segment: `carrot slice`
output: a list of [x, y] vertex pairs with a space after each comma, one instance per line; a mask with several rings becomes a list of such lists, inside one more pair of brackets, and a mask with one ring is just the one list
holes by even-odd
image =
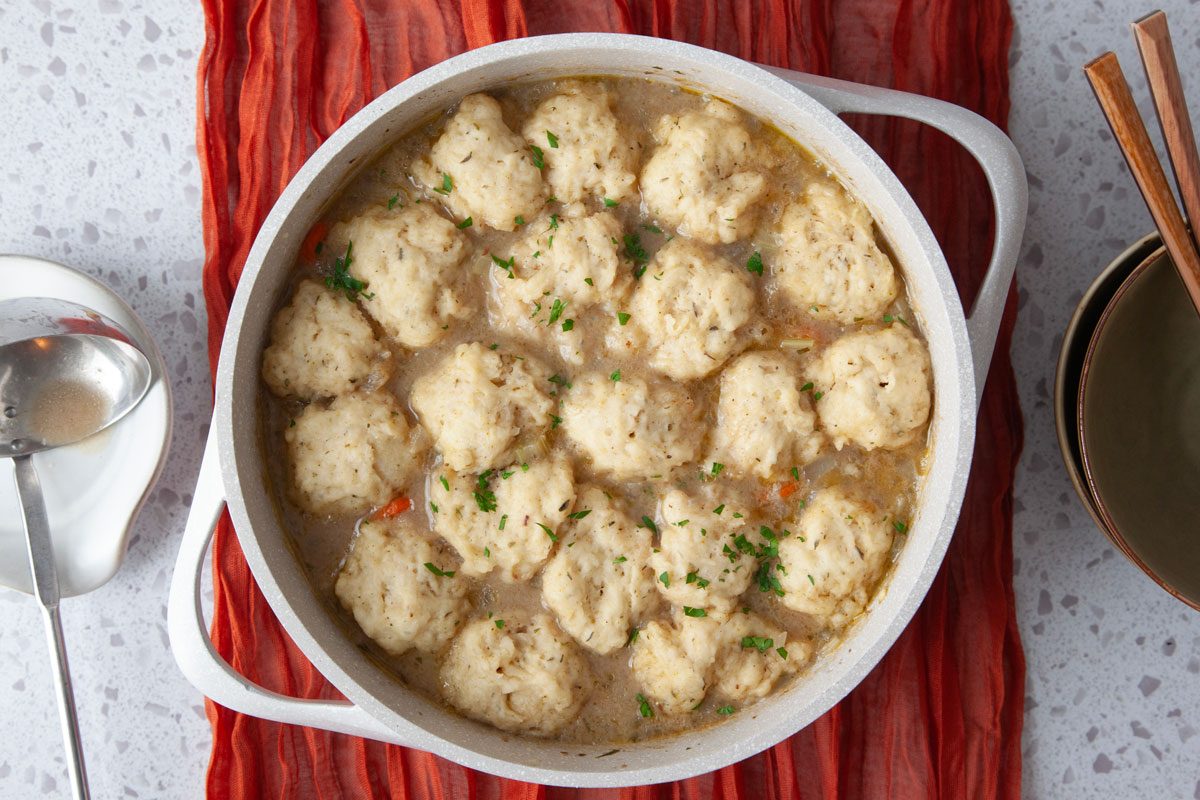
[[786, 499], [797, 492], [800, 488], [800, 483], [796, 481], [791, 481], [781, 485], [779, 491], [779, 495], [781, 499]]
[[325, 238], [328, 233], [328, 226], [323, 222], [318, 221], [310, 230], [303, 242], [301, 247], [300, 254], [301, 259], [307, 262], [312, 262], [316, 260], [318, 247]]
[[406, 512], [412, 508], [412, 500], [404, 496], [398, 496], [387, 504], [376, 511], [372, 516], [376, 519], [388, 519], [399, 515]]

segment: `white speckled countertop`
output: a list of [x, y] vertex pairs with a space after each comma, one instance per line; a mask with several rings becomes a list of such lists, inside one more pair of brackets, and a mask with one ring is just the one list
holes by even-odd
[[[138, 522], [127, 560], [115, 580], [87, 598], [65, 602], [64, 616], [95, 797], [199, 797], [210, 744], [201, 698], [181, 677], [168, 650], [164, 606], [169, 576], [203, 442], [209, 399], [200, 276], [199, 180], [194, 143], [195, 66], [204, 31], [199, 9], [191, 3], [25, 1], [0, 7], [0, 96], [6, 97], [5, 134], [0, 139], [0, 252], [24, 252], [70, 263], [104, 280], [128, 299], [158, 338], [170, 369], [177, 405], [175, 438], [168, 468]], [[1018, 29], [1012, 56], [1012, 133], [1027, 163], [1031, 193], [1030, 219], [1019, 271], [1022, 308], [1013, 353], [1026, 420], [1026, 446], [1018, 474], [1015, 531], [1017, 608], [1028, 661], [1024, 796], [1200, 798], [1200, 693], [1200, 617], [1169, 597], [1108, 546], [1080, 506], [1060, 465], [1050, 404], [1058, 342], [1072, 308], [1092, 274], [1151, 226], [1079, 69], [1085, 60], [1115, 45], [1143, 101], [1147, 94], [1126, 22], [1146, 10], [1111, 1], [1014, 0]], [[69, 794], [40, 620], [31, 598], [0, 589], [0, 692], [6, 724], [22, 733], [0, 737], [0, 799]], [[1200, 16], [1188, 0], [1165, 0], [1185, 77], [1200, 73]]]

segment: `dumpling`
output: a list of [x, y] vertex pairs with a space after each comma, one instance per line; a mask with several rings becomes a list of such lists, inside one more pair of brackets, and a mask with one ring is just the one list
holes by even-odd
[[931, 405], [929, 355], [924, 345], [903, 325], [893, 325], [879, 330], [859, 332], [843, 336], [827, 347], [810, 369], [816, 390], [822, 393], [816, 407], [821, 426], [839, 451], [849, 442], [867, 450], [900, 448], [912, 442], [928, 419]]
[[818, 318], [848, 324], [863, 320], [876, 320], [895, 298], [899, 287], [892, 263], [876, 244], [873, 219], [866, 209], [833, 181], [815, 181], [806, 187], [800, 200], [788, 206], [783, 212], [778, 231], [780, 247], [769, 260], [770, 270], [778, 287], [793, 304]]
[[641, 378], [589, 373], [576, 380], [562, 401], [562, 429], [566, 436], [591, 463], [594, 468], [618, 480], [644, 479], [664, 476], [673, 469], [694, 461], [698, 455], [703, 435], [700, 412], [691, 397], [682, 387], [668, 383], [648, 383]]
[[634, 194], [639, 144], [622, 129], [612, 111], [609, 93], [599, 84], [570, 81], [562, 85], [562, 91], [545, 99], [526, 121], [522, 131], [526, 140], [543, 151], [546, 168], [545, 177], [553, 197], [565, 205], [568, 215], [586, 213], [586, 200], [619, 202]]
[[702, 110], [664, 116], [655, 127], [655, 138], [659, 144], [643, 169], [640, 180], [644, 202], [653, 216], [675, 227], [683, 234], [708, 244], [731, 243], [747, 236], [754, 230], [757, 217], [755, 205], [766, 194], [767, 185], [763, 170], [770, 168], [765, 152], [754, 144], [738, 110], [720, 100], [712, 100]]
[[410, 426], [400, 405], [386, 389], [370, 393], [354, 393], [335, 398], [329, 406], [312, 403], [283, 431], [291, 474], [291, 497], [302, 509], [317, 514], [358, 513], [387, 502], [419, 472], [427, 445], [421, 429]]
[[503, 730], [544, 737], [555, 734], [575, 718], [591, 689], [593, 679], [585, 662], [571, 639], [559, 630], [550, 616], [541, 613], [531, 618], [519, 613], [497, 613], [488, 619], [479, 619], [467, 624], [455, 639], [441, 667], [440, 677], [445, 697], [456, 708], [467, 716], [493, 725]]
[[529, 463], [513, 464], [500, 470], [489, 470], [479, 475], [459, 473], [448, 469], [435, 472], [431, 477], [429, 491], [434, 530], [451, 544], [463, 559], [462, 570], [465, 574], [480, 576], [495, 570], [508, 583], [530, 580], [548, 559], [575, 500], [575, 492], [571, 464], [563, 458], [555, 457]]
[[711, 685], [714, 692], [722, 698], [735, 701], [755, 700], [767, 696], [782, 678], [797, 671], [811, 661], [814, 651], [812, 644], [804, 639], [790, 639], [784, 629], [755, 613], [739, 612], [731, 613], [721, 626], [722, 644], [712, 668]]
[[725, 464], [732, 474], [770, 479], [786, 475], [791, 468], [807, 464], [820, 453], [824, 438], [815, 428], [816, 420], [808, 394], [801, 391], [802, 383], [797, 366], [785, 354], [760, 351], [744, 354], [731, 363], [721, 374], [717, 418], [709, 460]]
[[447, 547], [434, 543], [406, 515], [386, 521], [365, 521], [361, 523], [350, 552], [336, 579], [335, 593], [344, 608], [350, 611], [364, 632], [390, 654], [401, 655], [411, 649], [435, 653], [451, 640], [461, 623], [468, 608], [467, 581], [457, 576], [457, 560]]
[[876, 582], [886, 565], [893, 538], [893, 529], [888, 515], [849, 498], [839, 488], [821, 490], [804, 508], [795, 523], [793, 534], [781, 540], [779, 547], [780, 568], [777, 572], [784, 592], [781, 601], [794, 610], [811, 615], [834, 628], [840, 628], [864, 610]]
[[375, 209], [334, 227], [327, 239], [349, 263], [349, 273], [367, 285], [358, 297], [364, 308], [400, 345], [413, 349], [429, 346], [440, 340], [454, 324], [471, 316], [476, 311], [468, 290], [469, 270], [465, 261], [471, 250], [469, 241], [452, 223], [424, 204], [411, 204], [398, 211]]
[[650, 558], [650, 565], [657, 578], [655, 585], [664, 598], [675, 605], [724, 611], [729, 610], [751, 583], [757, 567], [752, 556], [743, 552], [751, 543], [746, 534], [753, 532], [740, 508], [711, 491], [694, 498], [678, 489], [671, 489], [661, 499], [659, 510], [660, 545]]
[[664, 714], [671, 715], [689, 712], [704, 701], [709, 685], [709, 674], [721, 644], [721, 621], [714, 617], [695, 617], [676, 615], [672, 621], [653, 621], [641, 628], [632, 646], [631, 668], [645, 695], [656, 703]]
[[473, 224], [512, 232], [518, 225], [518, 218], [533, 219], [545, 204], [546, 193], [541, 174], [525, 141], [505, 124], [500, 103], [487, 95], [475, 94], [465, 97], [426, 157], [416, 160], [412, 166], [413, 176], [433, 193], [460, 221], [471, 217]]
[[390, 356], [378, 341], [365, 315], [345, 295], [327, 288], [313, 280], [304, 280], [297, 288], [291, 300], [274, 317], [271, 330], [271, 342], [263, 354], [262, 375], [270, 390], [279, 397], [307, 400], [345, 394], [365, 385], [385, 381], [390, 367]]
[[797, 671], [811, 660], [813, 649], [808, 641], [789, 640], [786, 631], [756, 614], [740, 612], [693, 617], [677, 613], [669, 622], [655, 621], [643, 627], [633, 645], [631, 667], [646, 696], [655, 702], [666, 715], [694, 712], [710, 692], [726, 700], [739, 701], [756, 700], [769, 694], [782, 678]]
[[654, 257], [633, 294], [630, 310], [635, 328], [644, 334], [649, 366], [676, 381], [686, 381], [704, 377], [720, 367], [742, 344], [741, 329], [751, 320], [755, 305], [755, 294], [746, 272], [738, 269], [716, 253], [685, 239], [676, 238], [661, 248]]
[[503, 265], [491, 270], [491, 309], [494, 326], [533, 341], [554, 343], [564, 360], [577, 364], [583, 361], [583, 330], [574, 324], [576, 317], [596, 305], [608, 306], [626, 296], [633, 278], [622, 269], [617, 243], [621, 234], [620, 223], [612, 213], [598, 213], [587, 217], [562, 219], [556, 215], [532, 221], [530, 234], [512, 249], [508, 259], [498, 259]]
[[555, 613], [561, 627], [585, 647], [599, 654], [608, 654], [625, 645], [634, 622], [658, 604], [648, 563], [651, 547], [651, 531], [635, 524], [621, 504], [599, 488], [592, 485], [579, 494], [571, 520], [559, 531], [564, 543], [542, 573], [542, 598], [545, 605]]
[[519, 439], [534, 439], [548, 428], [554, 400], [548, 395], [550, 372], [537, 360], [491, 349], [476, 341], [459, 345], [414, 382], [410, 396], [411, 406], [431, 435], [448, 468], [458, 471], [481, 471], [510, 462]]

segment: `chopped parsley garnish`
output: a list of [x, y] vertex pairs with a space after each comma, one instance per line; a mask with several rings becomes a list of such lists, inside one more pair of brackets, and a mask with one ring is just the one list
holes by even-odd
[[558, 416], [551, 414], [552, 425], [552, 429], [557, 428], [562, 423], [562, 419]]
[[734, 550], [730, 548], [728, 544], [724, 544], [722, 552], [729, 558], [730, 562], [735, 562], [739, 557], [738, 553]]
[[761, 562], [755, 576], [756, 582], [759, 588], [760, 592], [772, 592], [781, 597], [785, 594], [778, 578], [772, 571], [771, 560], [766, 560]]
[[429, 504], [433, 513], [435, 514], [439, 513], [439, 509], [437, 505], [431, 501]]
[[893, 526], [896, 531], [901, 534], [906, 534], [908, 528], [907, 524], [899, 520], [893, 521]]
[[686, 606], [683, 606], [684, 614], [689, 617], [698, 618], [706, 617], [707, 615], [705, 609]]
[[744, 649], [757, 649], [760, 653], [764, 653], [775, 645], [773, 639], [768, 637], [747, 636], [742, 638], [740, 646]]
[[550, 218], [550, 225], [549, 230], [557, 230], [559, 227], [559, 214], [552, 214]]
[[661, 582], [665, 587], [669, 588], [670, 584], [670, 577], [667, 571], [663, 571], [658, 577], [659, 582]]
[[732, 715], [737, 710], [731, 705], [724, 705], [715, 710], [717, 713], [725, 716]]
[[655, 523], [652, 519], [645, 515], [642, 518], [642, 525], [652, 531], [652, 533], [656, 534], [658, 533], [658, 529]]
[[514, 267], [515, 257], [511, 257], [507, 260], [503, 260], [493, 253], [491, 257], [492, 262], [498, 267], [506, 271], [511, 279], [514, 277]]
[[713, 513], [717, 515], [722, 515], [726, 505], [722, 504], [713, 509]]
[[526, 224], [526, 222], [523, 215], [516, 215], [514, 218], [514, 223], [518, 226], [522, 226]]
[[454, 577], [456, 571], [445, 571], [439, 568], [431, 562], [425, 562], [424, 567], [438, 577]]
[[448, 492], [450, 489], [448, 481], [443, 474], [439, 479], [444, 489]]
[[634, 263], [634, 274], [635, 278], [639, 278], [644, 274], [649, 258], [645, 250], [640, 241], [640, 235], [636, 234], [626, 234], [623, 236], [625, 253]]
[[602, 199], [605, 207], [610, 208], [617, 207], [620, 203], [607, 197]]
[[349, 241], [344, 256], [336, 258], [331, 275], [325, 276], [325, 285], [332, 290], [344, 292], [351, 301], [356, 300], [359, 294], [368, 300], [373, 298], [375, 294], [365, 292], [366, 284], [350, 274], [349, 268], [353, 261], [352, 250], [353, 242]]
[[627, 641], [627, 645], [633, 644], [637, 639], [640, 633], [640, 629], [635, 627], [631, 630]]
[[550, 538], [552, 542], [557, 542], [559, 538], [554, 532], [551, 528], [544, 524], [539, 522], [540, 523], [536, 523], [546, 534]]
[[813, 382], [808, 382], [802, 386], [801, 389], [802, 392], [809, 392], [813, 390], [814, 386]]
[[568, 389], [572, 388], [572, 384], [565, 378], [557, 374], [553, 374], [548, 378], [549, 382], [562, 386], [564, 389]]
[[[485, 557], [490, 558], [491, 554], [490, 552], [490, 548], [485, 546], [483, 553], [484, 552]], [[507, 515], [505, 515], [506, 519]]]
[[498, 343], [494, 343], [489, 346], [489, 350], [495, 351], [499, 348], [499, 344]]
[[619, 382], [621, 379], [621, 372], [619, 369], [610, 374], [610, 379], [614, 382]]
[[533, 165], [540, 170], [545, 167], [543, 150], [535, 145], [530, 144], [529, 148], [532, 154]]
[[388, 199], [387, 204], [388, 211], [394, 209], [396, 205], [400, 204], [400, 196], [398, 192]]
[[584, 281], [588, 286], [594, 286], [594, 282], [592, 278], [590, 277], [586, 277], [585, 276]]
[[442, 175], [442, 186], [434, 189], [435, 192], [444, 195], [449, 195], [453, 189], [453, 180], [448, 174], [444, 173]]
[[661, 234], [662, 230], [657, 226], [653, 224], [647, 223], [642, 226], [644, 230], [657, 234]]
[[469, 216], [465, 219], [457, 224], [456, 227], [461, 230], [471, 227], [473, 223], [473, 218]]
[[558, 137], [553, 133], [547, 130], [545, 131], [549, 145], [552, 148], [558, 149]]
[[791, 474], [793, 479], [798, 481], [800, 478], [798, 467], [791, 467]]
[[811, 574], [808, 574], [807, 577], [810, 582], [811, 585], [815, 586], [815, 580]]
[[650, 703], [644, 695], [639, 692], [636, 696], [639, 706], [639, 713], [642, 718], [651, 718], [655, 715]]
[[621, 555], [616, 558], [612, 560], [614, 564], [619, 564], [623, 563], [627, 561], [627, 556]]
[[683, 527], [687, 526], [690, 521], [691, 520], [686, 519], [678, 521], [674, 524], [679, 527]]
[[755, 250], [748, 260], [746, 267], [749, 272], [754, 274], [761, 275], [763, 274], [763, 264], [761, 254]]
[[473, 496], [480, 510], [486, 512], [491, 512], [496, 510], [497, 506], [495, 494], [489, 488], [488, 482], [495, 470], [488, 470], [478, 476], [475, 490], [473, 492]]
[[499, 530], [504, 530], [508, 518], [508, 514], [504, 514], [501, 518], [499, 525]]
[[494, 624], [497, 629], [503, 629], [505, 626], [505, 620], [501, 619], [495, 619]]
[[568, 332], [573, 330], [574, 324], [574, 319], [568, 319], [564, 320], [561, 327], [563, 332]]
[[562, 315], [566, 307], [567, 303], [555, 297], [549, 315], [548, 324], [552, 325], [558, 321]]
[[711, 475], [714, 477], [718, 476], [724, 469], [724, 464], [717, 462], [713, 462], [711, 469]]
[[569, 514], [567, 518], [574, 520], [582, 520], [590, 514], [592, 510], [590, 509], [585, 509]]
[[775, 650], [780, 656], [782, 658], [786, 660], [788, 657], [788, 651], [783, 647], [779, 647]]
[[693, 571], [688, 573], [685, 579], [685, 583], [690, 584], [696, 583], [697, 587], [702, 589], [707, 587], [711, 583], [708, 580], [700, 577], [697, 572]]
[[617, 312], [617, 318], [620, 326], [623, 326], [627, 324], [631, 317], [630, 313], [622, 312]]
[[813, 398], [814, 402], [820, 400], [823, 396], [823, 392], [818, 391], [813, 394]]

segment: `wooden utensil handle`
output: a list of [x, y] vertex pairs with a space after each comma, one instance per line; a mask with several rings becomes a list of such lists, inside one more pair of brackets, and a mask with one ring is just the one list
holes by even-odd
[[1133, 24], [1133, 29], [1151, 89], [1160, 124], [1187, 218], [1192, 223], [1193, 233], [1200, 222], [1200, 159], [1166, 17], [1162, 11], [1156, 11]]
[[1109, 52], [1087, 64], [1084, 70], [1160, 233], [1196, 309], [1200, 314], [1200, 258], [1191, 240], [1178, 206], [1150, 140], [1116, 56]]

